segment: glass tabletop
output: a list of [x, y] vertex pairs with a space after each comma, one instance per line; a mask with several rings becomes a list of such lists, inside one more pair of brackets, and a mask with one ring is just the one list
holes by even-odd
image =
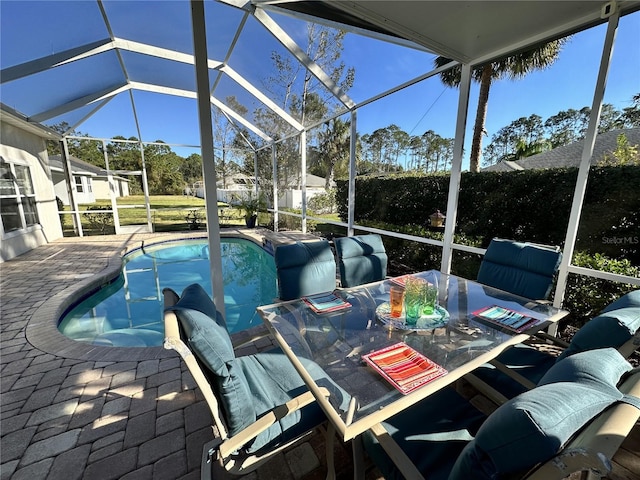
[[[334, 422], [346, 439], [351, 438], [376, 423], [441, 388], [495, 356], [510, 345], [518, 343], [562, 317], [567, 313], [548, 304], [536, 302], [457, 277], [432, 271], [414, 274], [424, 278], [437, 275], [439, 311], [445, 311], [444, 322], [432, 323], [433, 317], [418, 322], [417, 326], [407, 329], [388, 321], [389, 290], [395, 284], [391, 279], [348, 289], [338, 289], [334, 293], [349, 304], [346, 308], [318, 314], [303, 299], [260, 307], [258, 311], [309, 386], [310, 381], [301, 370], [305, 368], [295, 359], [306, 358], [314, 361], [340, 386], [352, 397], [352, 403], [349, 411], [341, 411], [338, 406], [342, 399], [320, 399], [326, 410], [331, 408]], [[389, 354], [409, 368], [418, 371], [418, 377], [428, 378], [422, 386], [401, 384], [404, 379], [395, 367], [384, 363]], [[444, 370], [443, 374], [432, 375], [425, 365]]]

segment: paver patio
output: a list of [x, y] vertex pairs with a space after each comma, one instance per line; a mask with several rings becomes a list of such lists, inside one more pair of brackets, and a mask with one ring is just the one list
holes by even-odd
[[[46, 330], [33, 323], [54, 323], [61, 303], [73, 290], [119, 265], [121, 254], [128, 248], [160, 239], [191, 237], [191, 234], [135, 234], [61, 239], [36, 249], [0, 265], [0, 417], [1, 423], [0, 480], [145, 479], [200, 479], [200, 460], [202, 445], [213, 437], [208, 409], [188, 371], [175, 352], [162, 349], [133, 349], [120, 360], [103, 349], [92, 350], [85, 345], [69, 348], [69, 339], [47, 338]], [[308, 442], [286, 451], [245, 478], [253, 480], [280, 479], [325, 479], [324, 442], [321, 435], [316, 435]], [[640, 426], [636, 426], [619, 453], [625, 467], [614, 461], [614, 472], [607, 478], [630, 480], [640, 469]], [[350, 446], [336, 441], [336, 468], [338, 480], [353, 478]], [[366, 480], [379, 479], [379, 472], [373, 468], [367, 471]]]
[[[118, 263], [121, 253], [128, 247], [168, 236], [155, 234], [136, 234], [62, 239], [38, 248], [0, 265], [1, 333], [1, 479], [97, 479], [196, 479], [200, 477], [200, 457], [203, 443], [212, 438], [210, 414], [190, 375], [175, 352], [156, 349], [157, 357], [131, 361], [107, 360], [87, 360], [81, 355], [55, 353], [56, 342], [44, 341], [45, 348], [35, 346], [27, 339], [41, 335], [36, 330], [27, 332], [27, 326], [34, 317], [53, 315], [51, 305], [91, 277]], [[246, 478], [254, 479], [306, 479], [325, 478], [324, 445], [321, 435], [316, 435], [310, 441], [284, 453]], [[335, 443], [339, 478], [352, 477], [350, 447]], [[188, 234], [170, 234], [172, 238], [188, 237]]]

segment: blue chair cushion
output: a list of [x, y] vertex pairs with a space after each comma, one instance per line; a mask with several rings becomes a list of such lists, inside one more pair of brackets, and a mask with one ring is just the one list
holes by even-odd
[[640, 307], [640, 289], [629, 292], [624, 295], [617, 300], [613, 302], [603, 309], [600, 314], [608, 313], [608, 312], [622, 308], [635, 307]]
[[179, 300], [171, 309], [175, 311], [179, 310], [188, 309], [199, 311], [204, 314], [213, 319], [220, 325], [226, 327], [226, 322], [207, 293], [200, 284], [195, 283], [185, 287]]
[[606, 312], [592, 319], [579, 329], [572, 339], [568, 348], [558, 357], [558, 361], [569, 356], [582, 351], [590, 350], [608, 347], [618, 348], [632, 338], [640, 327], [640, 307], [627, 307]]
[[532, 244], [500, 239], [492, 239], [481, 264], [477, 279], [480, 283], [531, 299], [546, 299], [550, 292], [554, 275], [560, 263], [561, 253], [547, 248], [543, 248]]
[[[471, 440], [486, 416], [480, 412], [451, 388], [446, 388], [431, 395], [422, 401], [383, 422], [384, 427], [417, 467], [430, 480], [446, 480], [456, 459], [467, 443]], [[368, 431], [362, 436], [364, 449], [381, 471], [385, 479], [402, 479], [403, 477], [373, 434]]]
[[[283, 404], [308, 390], [304, 382], [286, 356], [279, 348], [271, 351], [248, 356], [241, 356], [236, 359], [237, 366], [241, 369], [247, 381], [252, 394], [253, 406], [258, 419], [275, 407]], [[259, 435], [245, 450], [250, 453], [268, 450], [295, 438], [319, 425], [327, 419], [318, 403], [314, 402], [284, 417]], [[348, 394], [330, 380], [319, 366], [310, 360], [299, 358], [319, 386], [328, 388], [332, 400], [336, 407], [344, 411], [348, 408], [349, 398]]]
[[597, 388], [605, 389], [610, 388], [615, 388], [623, 374], [633, 368], [615, 348], [602, 348], [604, 349], [591, 350], [574, 354], [554, 364], [539, 381], [537, 385], [542, 385], [560, 382], [577, 382]]
[[374, 234], [348, 237], [340, 237], [335, 239], [334, 243], [339, 262], [339, 266], [341, 283], [342, 287], [350, 287], [382, 280], [386, 277], [388, 259], [385, 248], [380, 235]]
[[[631, 367], [614, 349], [601, 352], [586, 352], [575, 359], [571, 357], [557, 364], [543, 378], [541, 385], [510, 400], [495, 411], [480, 428], [474, 440], [467, 445], [453, 467], [450, 480], [475, 479], [493, 479], [525, 472], [536, 465], [552, 458], [571, 437], [593, 418], [612, 404], [622, 399], [623, 395], [616, 387], [622, 373]], [[597, 362], [604, 362], [602, 368], [597, 368]]]
[[313, 294], [333, 291], [336, 287], [336, 266], [334, 257], [329, 244], [326, 240], [309, 242], [298, 242], [294, 244], [280, 245], [275, 250], [274, 258], [276, 266], [280, 300], [290, 300]]

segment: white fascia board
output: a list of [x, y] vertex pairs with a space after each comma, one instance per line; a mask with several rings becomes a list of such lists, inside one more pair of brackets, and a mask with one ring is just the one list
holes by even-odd
[[328, 76], [325, 71], [307, 55], [283, 29], [262, 9], [256, 8], [253, 14], [254, 18], [266, 28], [284, 47], [302, 63], [304, 67], [308, 70], [344, 105], [351, 110], [355, 105], [354, 101]]
[[130, 88], [127, 84], [114, 87], [90, 94], [54, 108], [37, 114], [30, 117], [29, 121], [41, 122], [47, 120], [92, 103], [101, 101], [107, 98], [112, 97]]
[[61, 140], [62, 136], [56, 131], [47, 126], [32, 122], [23, 114], [5, 105], [0, 103], [0, 121], [14, 126], [21, 129], [29, 132], [39, 137], [49, 140]]
[[210, 100], [211, 104], [217, 107], [227, 115], [232, 118], [237, 122], [243, 125], [250, 130], [267, 142], [271, 142], [274, 140], [251, 123], [214, 97], [211, 95]]
[[305, 128], [297, 121], [272, 101], [234, 70], [229, 66], [227, 65], [221, 68], [221, 71], [228, 75], [232, 79], [255, 97], [297, 130], [301, 132]]

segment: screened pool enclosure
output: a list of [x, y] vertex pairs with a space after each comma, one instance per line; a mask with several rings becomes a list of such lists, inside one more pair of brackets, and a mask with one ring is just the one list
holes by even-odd
[[[28, 124], [45, 124], [60, 141], [77, 225], [79, 217], [69, 165], [68, 143], [92, 139], [103, 153], [107, 175], [141, 176], [150, 226], [145, 146], [170, 147], [183, 158], [197, 152], [203, 159], [210, 251], [219, 252], [216, 158], [252, 163], [257, 190], [275, 200], [293, 177], [303, 194], [299, 218], [304, 232], [307, 224], [306, 177], [309, 154], [321, 151], [321, 134], [331, 122], [341, 122], [346, 133], [341, 152], [348, 160], [345, 174], [349, 186], [347, 222], [334, 222], [351, 234], [356, 230], [383, 234], [442, 248], [441, 271], [449, 272], [455, 251], [483, 254], [483, 249], [454, 243], [460, 178], [467, 165], [478, 91], [472, 80], [473, 68], [549, 41], [598, 29], [600, 42], [591, 52], [596, 60], [588, 97], [583, 100], [591, 109], [565, 241], [562, 262], [554, 302], [560, 306], [569, 273], [640, 285], [640, 279], [571, 266], [598, 126], [618, 32], [628, 18], [637, 18], [640, 1], [547, 1], [464, 2], [228, 0], [135, 2], [101, 1], [2, 2], [1, 81], [2, 111]], [[429, 129], [424, 119], [444, 128], [442, 135], [452, 138], [448, 199], [443, 241], [386, 231], [355, 223], [355, 191], [359, 157], [358, 136], [406, 120], [418, 133]], [[119, 170], [109, 168], [109, 152], [119, 145], [139, 150], [142, 161], [138, 168]], [[443, 87], [440, 74], [456, 66], [462, 70], [458, 89]], [[211, 278], [217, 307], [224, 309], [221, 280]], [[220, 256], [211, 255], [212, 272], [221, 269]], [[271, 200], [275, 226], [283, 212]], [[570, 88], [575, 78], [564, 78], [557, 89]], [[436, 57], [451, 59], [442, 66], [434, 67]], [[113, 214], [117, 215], [116, 199], [112, 197]]]

